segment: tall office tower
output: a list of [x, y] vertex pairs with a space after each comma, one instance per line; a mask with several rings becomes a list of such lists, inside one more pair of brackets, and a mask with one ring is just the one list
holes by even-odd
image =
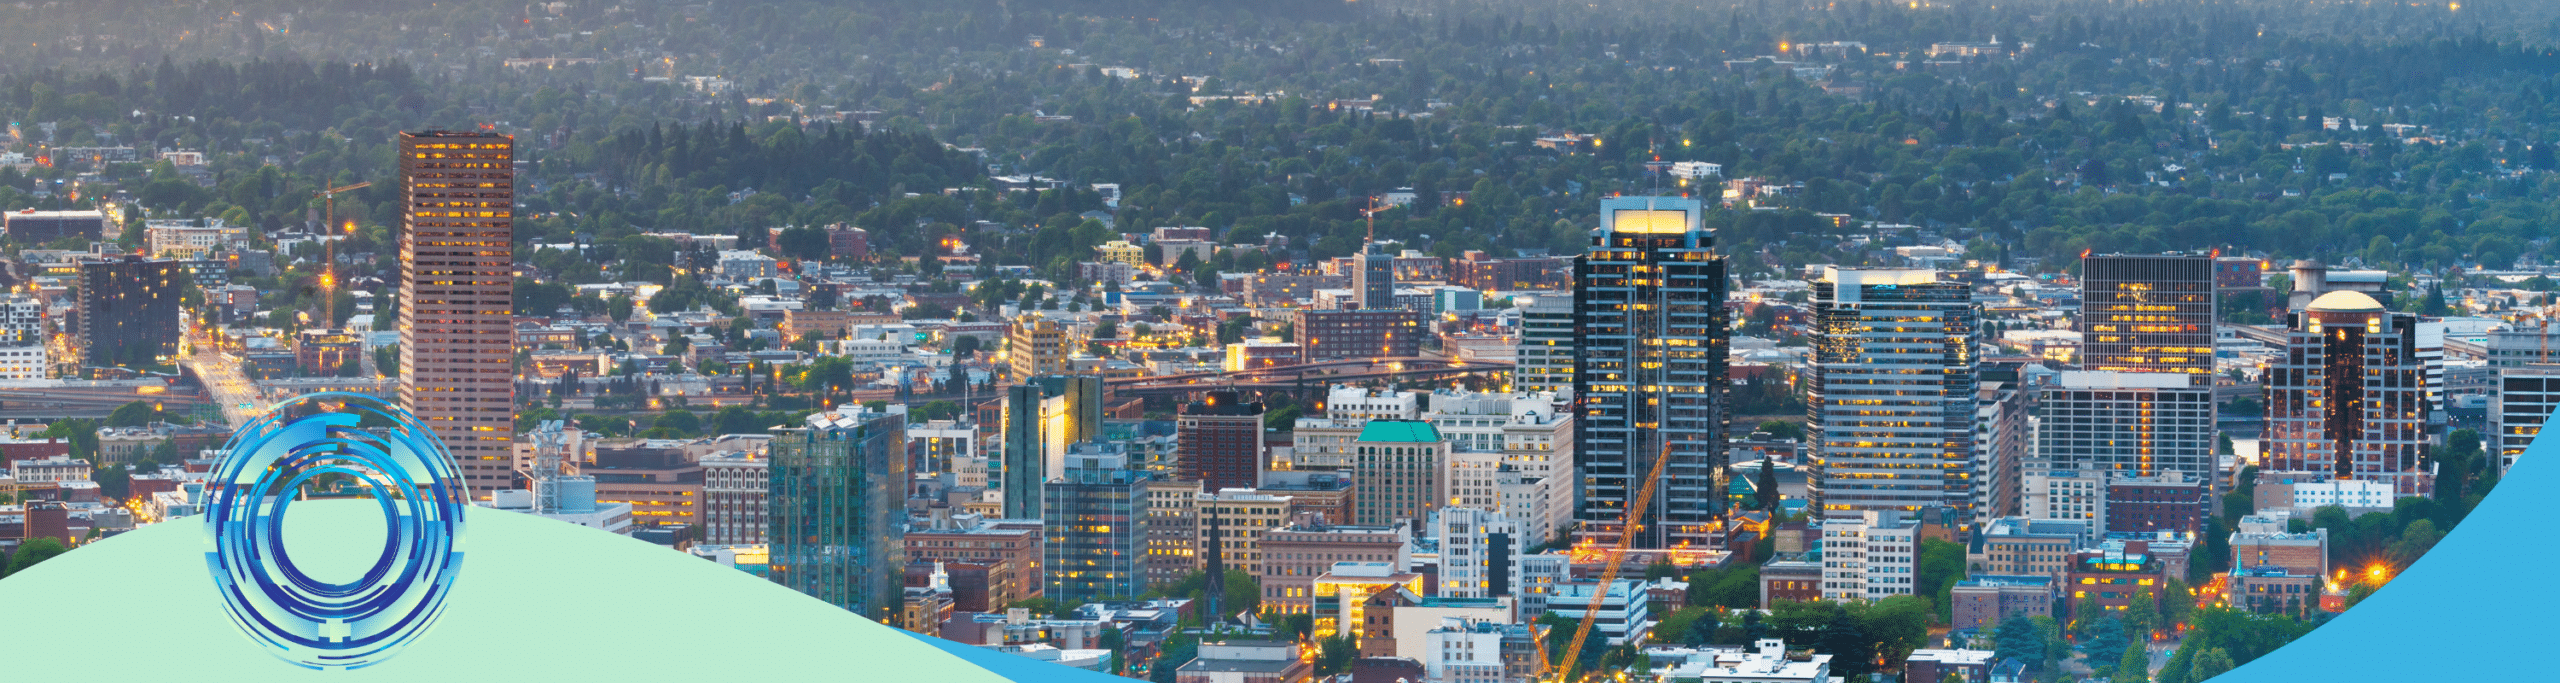
[[2210, 254], [2094, 255], [2083, 259], [2081, 368], [2094, 371], [2161, 372], [2186, 374], [2196, 386], [2212, 387], [2216, 330], [2214, 259]]
[[2433, 482], [2420, 461], [2425, 437], [2424, 369], [2415, 352], [2416, 318], [2411, 314], [2390, 312], [2372, 297], [2360, 292], [2340, 290], [2321, 295], [2292, 318], [2287, 347], [2266, 373], [2269, 401], [2260, 465], [2268, 471], [2315, 471], [2332, 473], [2339, 478], [2390, 483], [2400, 495], [2429, 495]]
[[[79, 293], [80, 335], [86, 350], [82, 361], [89, 366], [145, 367], [177, 354], [181, 333], [181, 292], [186, 273], [178, 260], [150, 259], [130, 255], [118, 260], [86, 263], [81, 266], [82, 283]], [[512, 437], [501, 436], [498, 448], [502, 455], [512, 448], [504, 443]]]
[[[1355, 523], [1363, 525], [1389, 525], [1400, 521], [1417, 526], [1449, 496], [1448, 478], [1452, 449], [1429, 422], [1398, 420], [1374, 420], [1365, 424], [1360, 438], [1353, 444], [1355, 463], [1352, 480], [1355, 491]], [[1476, 461], [1489, 466], [1498, 462], [1497, 458], [1489, 457]]]
[[1807, 434], [1813, 462], [1807, 478], [1809, 492], [1825, 517], [1853, 517], [1870, 510], [1913, 510], [1941, 505], [1970, 521], [1973, 503], [1977, 362], [1974, 349], [1979, 319], [1967, 285], [1940, 281], [1932, 270], [1834, 268], [1813, 285], [1816, 340], [1810, 367]]
[[893, 406], [885, 413], [856, 408], [810, 414], [805, 427], [779, 429], [769, 445], [769, 580], [883, 623], [896, 624], [904, 601], [901, 568], [906, 565], [904, 492], [907, 479], [903, 406]]
[[1395, 253], [1380, 243], [1372, 241], [1365, 245], [1356, 259], [1357, 268], [1353, 271], [1353, 287], [1360, 309], [1369, 310], [1395, 309], [1394, 292], [1396, 282], [1395, 271]]
[[1044, 581], [1043, 596], [1065, 604], [1133, 599], [1145, 590], [1147, 573], [1146, 476], [1130, 468], [1126, 443], [1080, 442], [1070, 447], [1060, 476], [1045, 483], [1049, 494], [1042, 512]]
[[1002, 409], [1001, 457], [989, 477], [1004, 492], [1003, 517], [1011, 519], [1039, 519], [1042, 509], [1043, 483], [1062, 474], [1067, 450], [1071, 445], [1099, 438], [1102, 426], [1102, 381], [1096, 376], [1042, 375], [1023, 379], [1021, 383], [1007, 387]]
[[[1729, 405], [1728, 358], [1727, 265], [1701, 221], [1703, 208], [1699, 200], [1675, 197], [1620, 197], [1603, 200], [1589, 251], [1577, 262], [1574, 302], [1578, 341], [1572, 393], [1577, 413], [1574, 451], [1583, 469], [1582, 537], [1593, 542], [1614, 543], [1642, 486], [1655, 486], [1648, 509], [1636, 511], [1636, 548], [1707, 547], [1719, 542], [1726, 497], [1714, 477], [1724, 466]], [[1658, 482], [1644, 482], [1667, 452]]]
[[2560, 366], [2536, 365], [2537, 366], [2496, 368], [2497, 391], [2493, 392], [2488, 416], [2493, 430], [2485, 436], [2483, 446], [2490, 455], [2490, 465], [2503, 476], [2535, 439], [2543, 427], [2560, 409]]
[[1514, 372], [1514, 390], [1521, 392], [1554, 392], [1558, 397], [1569, 400], [1572, 396], [1577, 334], [1575, 328], [1572, 300], [1568, 297], [1539, 295], [1522, 308], [1521, 325]]
[[2029, 470], [2075, 470], [2086, 476], [2102, 471], [2115, 478], [2152, 476], [2179, 472], [2200, 481], [2218, 479], [2218, 458], [2214, 454], [2216, 429], [2212, 386], [2189, 383], [2193, 375], [2141, 372], [2061, 372], [2056, 380], [2040, 389], [2035, 462]]
[[1209, 391], [1203, 400], [1185, 404], [1177, 420], [1177, 478], [1202, 482], [1203, 490], [1211, 493], [1228, 488], [1255, 488], [1270, 463], [1262, 438], [1265, 405], [1259, 401], [1246, 401], [1238, 391]]
[[426, 131], [399, 135], [398, 150], [404, 207], [398, 237], [399, 265], [400, 402], [447, 445], [475, 498], [488, 491], [515, 487], [510, 457], [513, 423], [512, 330], [512, 136], [490, 132]]

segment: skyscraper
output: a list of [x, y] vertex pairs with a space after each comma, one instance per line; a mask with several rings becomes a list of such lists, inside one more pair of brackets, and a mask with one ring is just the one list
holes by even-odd
[[1042, 513], [1045, 569], [1043, 596], [1064, 604], [1133, 599], [1146, 587], [1146, 476], [1130, 467], [1125, 443], [1079, 442], [1068, 449], [1060, 475], [1044, 483], [1048, 493]]
[[885, 413], [857, 408], [810, 414], [805, 427], [779, 429], [769, 445], [769, 580], [883, 623], [896, 624], [904, 598], [900, 568], [906, 566], [904, 489], [907, 479], [903, 406], [893, 406]]
[[1807, 478], [1809, 492], [1825, 517], [1854, 517], [1871, 510], [1914, 510], [1941, 505], [1966, 520], [1971, 518], [1978, 363], [1974, 348], [1979, 319], [1967, 285], [1940, 281], [1932, 270], [1834, 268], [1813, 285], [1816, 340], [1810, 365], [1807, 434], [1813, 462]]
[[1042, 375], [1023, 379], [1022, 383], [1007, 387], [1003, 404], [1001, 456], [989, 478], [1005, 493], [1004, 517], [1014, 519], [1039, 518], [1042, 513], [1043, 482], [1061, 475], [1068, 446], [1100, 437], [1102, 418], [1102, 381], [1095, 376]]
[[1395, 254], [1380, 243], [1371, 241], [1364, 245], [1362, 251], [1355, 257], [1357, 266], [1353, 273], [1353, 287], [1360, 309], [1370, 310], [1394, 309], [1395, 269]]
[[2216, 328], [2214, 259], [2210, 254], [2104, 255], [2083, 258], [2081, 367], [2094, 371], [2185, 373], [2196, 386], [2212, 386]]
[[491, 132], [430, 131], [400, 134], [398, 145], [403, 211], [398, 236], [399, 264], [400, 402], [446, 444], [474, 495], [515, 486], [511, 460], [513, 419], [512, 332], [512, 136]]
[[2430, 495], [2433, 482], [2420, 461], [2425, 434], [2424, 368], [2415, 351], [2417, 323], [2414, 315], [2387, 311], [2381, 303], [2361, 292], [2338, 290], [2318, 296], [2301, 312], [2292, 314], [2286, 349], [2266, 372], [2269, 402], [2261, 462], [2266, 471], [2311, 471], [2392, 485], [2402, 496]]
[[1726, 424], [1729, 407], [1727, 265], [1701, 221], [1703, 208], [1699, 200], [1677, 197], [1622, 197], [1603, 200], [1589, 250], [1577, 263], [1574, 303], [1579, 355], [1572, 379], [1577, 420], [1574, 453], [1580, 458], [1585, 489], [1580, 517], [1585, 539], [1612, 543], [1658, 459], [1669, 453], [1647, 510], [1637, 511], [1638, 535], [1633, 548], [1709, 546], [1721, 536], [1719, 520], [1726, 506], [1714, 476], [1726, 463]]
[[186, 274], [179, 261], [126, 256], [122, 259], [82, 264], [79, 296], [80, 336], [86, 350], [82, 361], [87, 365], [137, 367], [153, 365], [161, 358], [177, 355], [181, 333], [181, 293]]
[[1203, 400], [1185, 404], [1177, 420], [1178, 478], [1202, 482], [1203, 491], [1212, 493], [1227, 488], [1253, 488], [1258, 486], [1261, 473], [1269, 467], [1268, 452], [1264, 449], [1262, 436], [1265, 405], [1258, 401], [1247, 401], [1236, 391], [1210, 391]]
[[2218, 483], [2219, 459], [2212, 453], [2216, 432], [2213, 381], [2217, 288], [2214, 257], [2208, 254], [2115, 255], [2084, 256], [2080, 365], [2088, 371], [2066, 373], [2038, 393], [2043, 416], [2034, 455], [2022, 469], [2022, 478], [2104, 485], [2108, 480], [2178, 472], [2202, 482]]

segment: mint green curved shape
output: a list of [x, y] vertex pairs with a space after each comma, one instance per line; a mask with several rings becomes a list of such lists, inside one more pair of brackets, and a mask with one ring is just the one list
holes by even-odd
[[[1005, 683], [1006, 679], [898, 631], [747, 574], [639, 540], [519, 513], [470, 508], [472, 579], [458, 583], [440, 622], [396, 659], [353, 671], [312, 671], [267, 656], [231, 623], [203, 566], [204, 536], [193, 517], [155, 524], [87, 545], [0, 581], [0, 659], [11, 680], [88, 680], [104, 675], [121, 680], [513, 681], [810, 680]], [[297, 503], [285, 531], [300, 562], [308, 547], [313, 565], [362, 563], [379, 550], [380, 512], [369, 500], [331, 500]], [[327, 538], [368, 538], [372, 542], [328, 543]]]

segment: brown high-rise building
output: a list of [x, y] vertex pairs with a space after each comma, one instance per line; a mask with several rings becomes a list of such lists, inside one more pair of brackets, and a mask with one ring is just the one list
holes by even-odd
[[1209, 391], [1203, 400], [1185, 404], [1177, 420], [1177, 479], [1202, 482], [1202, 492], [1213, 494], [1225, 488], [1255, 488], [1270, 463], [1262, 438], [1265, 405], [1258, 401], [1245, 401], [1240, 393], [1229, 390]]
[[2208, 254], [2167, 254], [2159, 255], [2098, 255], [2084, 258], [2081, 326], [2083, 330], [2080, 364], [2084, 369], [2102, 371], [2186, 373], [2194, 386], [2211, 386], [2215, 346], [2215, 258]]
[[399, 139], [401, 194], [405, 203], [399, 233], [400, 401], [446, 444], [475, 498], [487, 498], [487, 491], [515, 487], [512, 464], [513, 392], [511, 362], [513, 137], [493, 132], [428, 131], [402, 134]]

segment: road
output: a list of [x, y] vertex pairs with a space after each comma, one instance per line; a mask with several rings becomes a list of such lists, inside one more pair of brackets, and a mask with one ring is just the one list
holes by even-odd
[[229, 426], [236, 429], [263, 413], [263, 407], [256, 397], [256, 389], [241, 371], [244, 366], [240, 358], [226, 352], [210, 351], [210, 345], [199, 344], [182, 361], [203, 383]]

